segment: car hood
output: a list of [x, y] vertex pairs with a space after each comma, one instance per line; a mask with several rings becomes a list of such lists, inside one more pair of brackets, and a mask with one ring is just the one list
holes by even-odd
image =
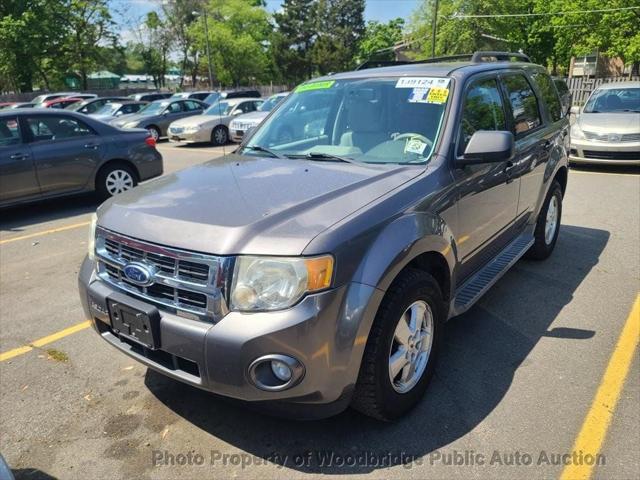
[[636, 133], [640, 132], [640, 113], [627, 112], [625, 113], [583, 113], [577, 118], [577, 122], [581, 130], [599, 133], [618, 133], [622, 134], [629, 133]]
[[313, 238], [350, 214], [420, 174], [422, 170], [411, 166], [351, 164], [302, 160], [250, 157], [233, 154], [159, 178], [112, 198], [99, 208], [99, 225], [115, 232], [162, 245], [189, 250], [222, 255], [244, 254], [299, 255]]
[[211, 124], [218, 124], [226, 118], [214, 115], [202, 115], [200, 114], [176, 120], [177, 121], [172, 122], [171, 126], [183, 127], [194, 126], [205, 126]]
[[255, 111], [237, 116], [234, 120], [240, 121], [244, 122], [257, 123], [261, 122], [270, 112]]

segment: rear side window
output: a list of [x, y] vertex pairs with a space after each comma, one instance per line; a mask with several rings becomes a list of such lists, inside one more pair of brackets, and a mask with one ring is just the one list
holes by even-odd
[[560, 120], [562, 117], [562, 110], [560, 100], [556, 88], [553, 84], [553, 82], [549, 75], [543, 72], [536, 72], [531, 76], [539, 88], [552, 120], [553, 122]]
[[90, 136], [96, 134], [87, 125], [73, 118], [68, 117], [50, 116], [36, 116], [34, 117], [27, 117], [27, 123], [31, 132], [34, 141], [61, 140], [72, 138]]
[[502, 80], [505, 86], [511, 107], [513, 118], [515, 137], [522, 137], [528, 132], [538, 127], [542, 124], [538, 101], [527, 79], [521, 74], [516, 74], [503, 77]]
[[16, 145], [21, 143], [21, 137], [19, 129], [19, 125], [16, 117], [5, 117], [0, 120], [0, 147]]
[[458, 155], [462, 155], [469, 141], [474, 133], [479, 130], [502, 131], [506, 130], [504, 107], [496, 79], [483, 79], [472, 82], [466, 94], [464, 104], [462, 118], [460, 128], [460, 137], [458, 149]]

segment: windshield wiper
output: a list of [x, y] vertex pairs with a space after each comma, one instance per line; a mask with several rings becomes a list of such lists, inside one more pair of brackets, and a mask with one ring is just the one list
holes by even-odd
[[284, 159], [288, 158], [284, 155], [265, 147], [257, 145], [247, 145], [242, 148], [245, 149], [266, 153], [276, 158], [280, 159]]
[[310, 152], [303, 156], [311, 160], [320, 161], [337, 161], [347, 163], [359, 163], [352, 159], [347, 157], [343, 157], [331, 154], [320, 152]]

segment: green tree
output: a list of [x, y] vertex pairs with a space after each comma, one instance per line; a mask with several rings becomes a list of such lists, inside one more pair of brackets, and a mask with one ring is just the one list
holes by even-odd
[[392, 47], [403, 39], [403, 30], [405, 23], [403, 18], [396, 18], [386, 23], [382, 23], [377, 21], [370, 21], [367, 23], [365, 33], [359, 45], [357, 57], [358, 57], [358, 64], [370, 59], [383, 60], [393, 60], [395, 55]]
[[317, 21], [317, 35], [312, 50], [312, 57], [315, 69], [321, 74], [346, 70], [355, 66], [359, 43], [365, 32], [364, 16], [365, 0], [318, 0], [316, 7], [315, 17]]
[[[220, 84], [236, 86], [243, 84], [253, 84], [266, 80], [269, 62], [266, 54], [268, 46], [266, 40], [271, 29], [267, 13], [261, 6], [255, 6], [256, 2], [247, 0], [210, 0], [205, 7], [208, 13], [208, 27], [214, 75]], [[206, 42], [203, 16], [199, 16], [190, 28], [196, 40], [200, 51], [206, 51]], [[206, 56], [202, 56], [203, 60], [207, 61]]]

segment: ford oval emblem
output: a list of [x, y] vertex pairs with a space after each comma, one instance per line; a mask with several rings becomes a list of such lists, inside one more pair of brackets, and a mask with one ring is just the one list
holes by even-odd
[[149, 286], [154, 283], [154, 278], [155, 272], [153, 267], [137, 262], [132, 262], [125, 265], [123, 269], [123, 273], [128, 280], [133, 283], [140, 286]]

